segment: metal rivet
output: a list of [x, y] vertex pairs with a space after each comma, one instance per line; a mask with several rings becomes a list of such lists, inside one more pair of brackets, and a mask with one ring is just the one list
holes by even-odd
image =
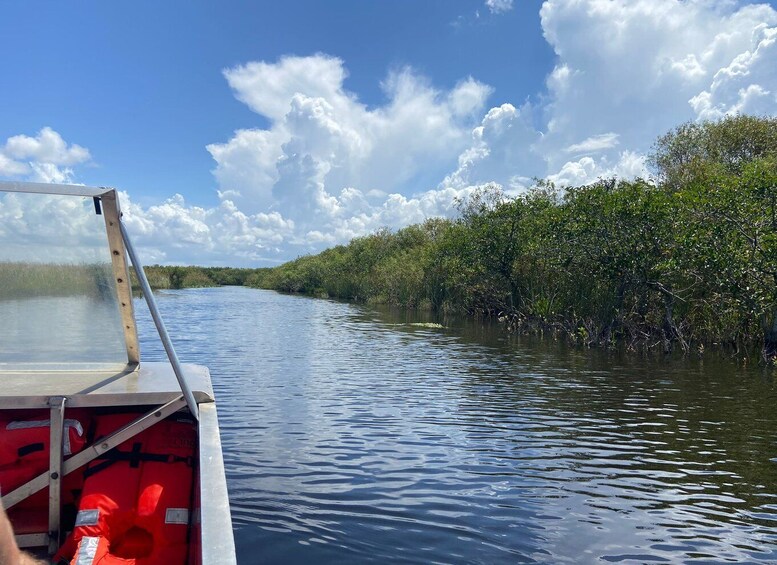
[[155, 412], [154, 416], [158, 418], [162, 415], [160, 411], [156, 411], [158, 412]]
[[109, 447], [107, 443], [103, 443], [101, 446], [102, 449], [107, 450], [108, 448]]
[[51, 478], [54, 480], [58, 479], [59, 475], [57, 472], [53, 472], [51, 475]]

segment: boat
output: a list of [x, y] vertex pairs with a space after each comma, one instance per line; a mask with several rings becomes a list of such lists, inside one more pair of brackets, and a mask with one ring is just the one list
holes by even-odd
[[[0, 493], [19, 546], [39, 558], [62, 563], [116, 563], [146, 565], [234, 564], [236, 557], [215, 398], [208, 368], [179, 360], [126, 227], [116, 189], [70, 185], [0, 181]], [[166, 362], [142, 362], [130, 271], [134, 274], [166, 355]]]

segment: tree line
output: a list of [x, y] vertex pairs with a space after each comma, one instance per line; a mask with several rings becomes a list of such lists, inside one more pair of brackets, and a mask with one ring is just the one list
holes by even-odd
[[[248, 277], [268, 269], [237, 268], [225, 267], [173, 266], [152, 265], [144, 267], [144, 271], [152, 289], [172, 289], [213, 287], [225, 285], [244, 286]], [[139, 288], [135, 274], [131, 270], [131, 280], [133, 288]]]
[[524, 194], [508, 198], [496, 185], [483, 187], [459, 203], [458, 219], [434, 219], [396, 231], [385, 229], [314, 255], [304, 256], [277, 267], [247, 273], [243, 284], [283, 291], [498, 318], [514, 331], [554, 331], [584, 345], [675, 348], [699, 350], [716, 343], [742, 350], [758, 345], [767, 360], [777, 359], [777, 117], [732, 116], [716, 122], [686, 123], [656, 140], [649, 162], [655, 177], [635, 180], [602, 179], [592, 184], [561, 189], [542, 180]]

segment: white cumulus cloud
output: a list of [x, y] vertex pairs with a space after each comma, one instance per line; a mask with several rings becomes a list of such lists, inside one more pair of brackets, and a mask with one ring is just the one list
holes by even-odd
[[0, 175], [8, 177], [17, 177], [38, 182], [61, 183], [72, 182], [74, 173], [72, 167], [90, 161], [91, 157], [87, 149], [76, 144], [67, 144], [58, 132], [49, 127], [43, 127], [35, 137], [22, 134], [9, 137], [4, 145], [0, 146]]
[[[564, 147], [575, 154], [598, 143], [600, 169], [606, 169], [619, 159], [620, 150], [646, 152], [656, 137], [686, 120], [715, 117], [738, 111], [775, 112], [774, 30], [777, 25], [777, 12], [768, 5], [709, 0], [545, 0], [540, 12], [544, 35], [557, 54], [557, 63], [547, 82], [549, 100], [545, 109], [546, 131], [536, 150], [546, 159], [549, 173], [581, 162], [568, 160]], [[606, 142], [615, 140], [619, 143], [608, 148]]]
[[503, 13], [509, 11], [513, 9], [513, 0], [486, 0], [485, 5], [487, 6], [491, 13], [498, 14]]
[[342, 85], [347, 73], [342, 60], [320, 54], [307, 57], [284, 57], [275, 63], [253, 62], [223, 72], [236, 97], [270, 121], [266, 129], [240, 130], [228, 141], [207, 146], [216, 163], [215, 173], [221, 197], [248, 214], [271, 211], [294, 223], [296, 235], [283, 241], [306, 251], [317, 243], [341, 241], [386, 225], [397, 227], [426, 217], [418, 210], [433, 213], [426, 190], [438, 184], [470, 142], [472, 127], [478, 123], [492, 88], [468, 76], [447, 91], [436, 87], [409, 67], [389, 72], [381, 85], [388, 101], [383, 105], [369, 109]]
[[[562, 185], [579, 185], [613, 175], [624, 178], [648, 175], [644, 158], [656, 137], [687, 120], [714, 119], [737, 112], [777, 115], [777, 11], [769, 5], [726, 0], [545, 0], [540, 10], [542, 32], [555, 54], [555, 63], [534, 97], [518, 101], [502, 90], [495, 101], [493, 88], [467, 75], [444, 89], [409, 67], [390, 70], [381, 84], [386, 102], [369, 107], [344, 86], [348, 73], [345, 61], [332, 55], [287, 56], [275, 61], [252, 61], [223, 71], [235, 97], [266, 120], [266, 127], [238, 129], [229, 139], [215, 141], [206, 147], [215, 162], [213, 174], [218, 186], [219, 204], [210, 208], [191, 206], [180, 194], [146, 208], [125, 199], [126, 218], [132, 232], [154, 261], [233, 264], [258, 264], [284, 260], [387, 227], [397, 228], [435, 215], [455, 215], [455, 201], [485, 183], [496, 182], [509, 192], [520, 191], [540, 176]], [[73, 178], [73, 168], [90, 160], [89, 150], [66, 142], [50, 127], [33, 136], [13, 136], [0, 146], [0, 176], [67, 182]], [[510, 0], [487, 0], [486, 5], [493, 14], [513, 8]]]

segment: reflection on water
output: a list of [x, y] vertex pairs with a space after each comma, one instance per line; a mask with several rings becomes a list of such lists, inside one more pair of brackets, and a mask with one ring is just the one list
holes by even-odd
[[[352, 305], [239, 288], [161, 292], [157, 298], [182, 359], [210, 365], [217, 394], [239, 561], [244, 563], [449, 562], [772, 562], [777, 560], [777, 422], [774, 380], [757, 368], [740, 369], [720, 359], [652, 361], [570, 349], [552, 343], [515, 339], [487, 326], [451, 321], [442, 329], [409, 324], [417, 320]], [[161, 357], [161, 347], [150, 342], [151, 323], [140, 304], [146, 358]]]

